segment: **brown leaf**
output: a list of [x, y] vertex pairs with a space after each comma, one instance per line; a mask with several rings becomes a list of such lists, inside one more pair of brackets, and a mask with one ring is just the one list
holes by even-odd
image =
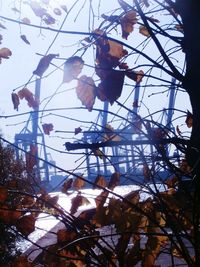
[[42, 126], [43, 130], [46, 135], [50, 135], [50, 132], [53, 131], [54, 126], [53, 125], [52, 123], [44, 123], [46, 124], [42, 124]]
[[51, 62], [55, 57], [59, 56], [59, 54], [49, 54], [41, 58], [37, 67], [36, 70], [33, 71], [33, 74], [38, 75], [40, 77], [42, 77], [44, 73], [48, 68]]
[[12, 102], [14, 106], [14, 109], [18, 111], [18, 107], [20, 103], [19, 97], [18, 94], [17, 94], [13, 92], [11, 95], [12, 99]]
[[96, 95], [96, 87], [94, 81], [91, 77], [87, 77], [85, 74], [78, 79], [78, 83], [76, 88], [76, 92], [77, 96], [81, 101], [81, 103], [89, 110], [87, 111], [92, 111], [93, 106], [95, 101]]
[[99, 185], [101, 187], [106, 187], [107, 185], [107, 183], [104, 177], [105, 176], [99, 175], [98, 174], [94, 182], [93, 189], [97, 189], [95, 188], [99, 189]]
[[31, 22], [29, 18], [25, 17], [20, 21], [24, 22], [22, 23], [31, 24]]
[[122, 38], [127, 39], [129, 35], [133, 30], [134, 29], [133, 26], [137, 23], [136, 12], [132, 10], [133, 11], [128, 11], [120, 20], [120, 22], [122, 30]]
[[180, 136], [182, 136], [182, 133], [178, 125], [176, 127], [177, 134]]
[[22, 233], [23, 235], [27, 236], [34, 231], [35, 231], [35, 217], [32, 215], [24, 215], [24, 216], [18, 219], [16, 223], [16, 227], [18, 231]]
[[62, 186], [62, 192], [64, 193], [68, 193], [68, 190], [72, 187], [73, 181], [73, 179], [71, 178], [69, 179], [67, 179]]
[[76, 178], [73, 182], [73, 186], [76, 190], [80, 190], [83, 186], [84, 188], [85, 182], [82, 177], [76, 177]]
[[76, 238], [77, 234], [77, 233], [72, 230], [64, 229], [60, 229], [59, 231], [58, 229], [57, 235], [57, 239], [58, 243], [59, 243], [68, 242], [66, 243], [70, 242]]
[[118, 172], [116, 172], [112, 174], [109, 182], [108, 187], [111, 191], [112, 190], [118, 185], [119, 185], [120, 181], [120, 173]]
[[106, 73], [106, 78], [102, 80], [97, 89], [97, 97], [102, 101], [108, 100], [110, 103], [112, 105], [116, 99], [117, 100], [121, 95], [122, 91], [124, 82], [124, 78], [125, 74], [123, 71], [112, 70]]
[[148, 37], [150, 37], [150, 33], [149, 32], [145, 26], [141, 25], [139, 28], [139, 33], [140, 33], [145, 36]]
[[37, 152], [37, 146], [31, 145], [30, 148], [30, 150], [28, 154], [27, 152], [25, 156], [26, 160], [26, 166], [27, 170], [31, 172], [33, 169], [33, 168], [37, 163], [37, 158], [36, 160]]
[[72, 203], [70, 211], [72, 214], [76, 213], [78, 209], [82, 204], [82, 198], [81, 193], [78, 193], [77, 196], [71, 199], [71, 205]]
[[39, 101], [36, 99], [31, 91], [28, 90], [30, 89], [24, 88], [22, 89], [18, 92], [18, 95], [20, 99], [26, 98], [24, 99], [28, 102], [28, 106], [34, 108], [32, 109], [37, 109], [39, 106]]
[[148, 182], [151, 177], [151, 171], [147, 164], [145, 164], [147, 163], [143, 164], [143, 175], [146, 180], [147, 180]]
[[126, 70], [125, 73], [126, 76], [131, 79], [138, 83], [139, 83], [141, 82], [144, 75], [144, 72], [142, 70], [138, 71], [136, 71]]
[[5, 186], [0, 186], [0, 203], [4, 203], [8, 196], [8, 192], [7, 188], [3, 187]]
[[31, 267], [34, 265], [32, 265], [30, 261], [29, 263], [28, 257], [24, 255], [20, 255], [18, 256], [12, 261], [11, 266], [12, 267]]
[[9, 50], [11, 49], [5, 48], [1, 48], [0, 51], [0, 58], [9, 59], [9, 58], [12, 54], [13, 53]]
[[68, 82], [66, 83], [73, 81], [71, 80], [76, 79], [81, 72], [83, 68], [84, 64], [84, 62], [81, 57], [75, 56], [67, 59], [64, 65], [64, 70], [63, 83]]
[[107, 198], [109, 194], [109, 192], [107, 191], [103, 191], [99, 194], [101, 195], [98, 195], [95, 199], [96, 207], [98, 211], [101, 207], [103, 207], [104, 203], [105, 203]]
[[30, 45], [30, 43], [25, 35], [22, 35], [20, 36], [23, 41], [27, 44]]
[[193, 114], [192, 113], [188, 111], [187, 114], [187, 116], [185, 122], [188, 128], [191, 128], [193, 125]]
[[107, 124], [106, 123], [105, 130], [105, 136], [104, 134], [103, 139], [104, 143], [106, 141], [112, 140], [113, 141], [120, 141], [121, 139], [121, 137], [119, 135], [115, 134], [114, 129], [111, 125]]
[[82, 132], [82, 129], [79, 127], [74, 129], [76, 130], [73, 132], [75, 132], [75, 136], [76, 135]]

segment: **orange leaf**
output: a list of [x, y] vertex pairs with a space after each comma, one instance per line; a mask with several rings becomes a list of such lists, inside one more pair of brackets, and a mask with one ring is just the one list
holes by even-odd
[[116, 172], [112, 174], [109, 182], [108, 187], [111, 191], [112, 190], [118, 185], [119, 185], [120, 181], [120, 173], [118, 172]]
[[59, 56], [59, 54], [49, 54], [41, 58], [36, 69], [37, 70], [32, 71], [34, 72], [32, 73], [39, 76], [42, 77], [44, 73], [48, 68], [51, 62], [55, 57]]
[[142, 70], [138, 71], [134, 71], [126, 70], [125, 73], [126, 76], [131, 79], [138, 83], [141, 82], [144, 75], [144, 72]]
[[18, 107], [20, 103], [19, 96], [15, 93], [13, 92], [11, 96], [12, 97], [12, 101], [14, 106], [14, 109], [18, 111]]
[[75, 56], [67, 59], [64, 65], [64, 73], [63, 80], [64, 84], [66, 81], [67, 83], [73, 81], [71, 80], [76, 79], [81, 72], [83, 68], [84, 64], [84, 62], [81, 57]]
[[76, 190], [80, 190], [85, 184], [85, 180], [84, 182], [83, 178], [79, 177], [75, 177], [77, 178], [73, 181], [73, 186]]
[[53, 131], [54, 126], [53, 125], [52, 123], [44, 123], [46, 124], [42, 124], [42, 126], [43, 130], [46, 135], [50, 135], [50, 132]]
[[193, 114], [192, 113], [188, 111], [187, 114], [187, 116], [185, 122], [188, 128], [191, 128], [193, 125]]
[[85, 75], [84, 75], [79, 78], [78, 83], [76, 88], [76, 92], [77, 96], [81, 101], [81, 103], [89, 110], [87, 111], [92, 111], [93, 106], [95, 101], [96, 95], [96, 87], [94, 82], [92, 78]]
[[99, 190], [99, 186], [102, 187], [106, 187], [107, 183], [104, 177], [105, 176], [99, 175], [97, 175], [97, 176], [94, 183], [93, 188], [93, 189], [98, 188]]
[[134, 29], [133, 26], [137, 23], [136, 12], [132, 10], [133, 11], [128, 11], [120, 20], [120, 22], [122, 30], [122, 38], [127, 39], [129, 35], [133, 30]]
[[99, 209], [102, 207], [103, 207], [104, 203], [105, 203], [107, 198], [109, 194], [109, 192], [107, 191], [103, 191], [99, 194], [101, 195], [99, 195], [95, 198], [96, 208]]

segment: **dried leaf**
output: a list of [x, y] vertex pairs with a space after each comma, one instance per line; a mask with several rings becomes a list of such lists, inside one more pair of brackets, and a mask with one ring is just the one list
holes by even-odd
[[43, 9], [40, 4], [36, 1], [31, 1], [30, 4], [30, 6], [35, 15], [41, 18], [47, 13], [47, 11], [44, 7]]
[[17, 94], [13, 92], [11, 95], [12, 99], [12, 102], [14, 106], [14, 109], [18, 111], [18, 107], [20, 103], [19, 97], [18, 94]]
[[130, 5], [126, 3], [126, 2], [122, 0], [118, 0], [118, 2], [122, 9], [126, 12], [129, 10], [130, 10]]
[[109, 194], [109, 192], [107, 191], [103, 191], [99, 194], [101, 195], [98, 195], [95, 199], [96, 207], [98, 211], [101, 207], [103, 207], [104, 203], [105, 203], [107, 198]]
[[109, 182], [108, 187], [111, 191], [112, 190], [118, 185], [119, 185], [120, 181], [120, 173], [118, 172], [116, 172], [112, 174]]
[[97, 189], [95, 188], [99, 189], [100, 186], [102, 189], [102, 187], [106, 187], [107, 185], [107, 183], [104, 177], [105, 176], [99, 175], [98, 174], [94, 182], [93, 189]]
[[11, 267], [32, 267], [32, 265], [30, 261], [29, 263], [28, 257], [24, 255], [20, 255], [16, 257], [12, 262]]
[[24, 216], [18, 219], [16, 223], [16, 227], [18, 231], [22, 233], [23, 235], [27, 236], [34, 231], [35, 231], [35, 222], [36, 220], [34, 216], [32, 215], [24, 215]]
[[125, 75], [129, 78], [133, 80], [137, 83], [140, 83], [141, 82], [144, 75], [144, 72], [142, 70], [138, 71], [136, 71], [126, 70], [125, 73]]
[[104, 159], [105, 155], [104, 155], [103, 151], [102, 151], [99, 149], [92, 149], [93, 152], [95, 156], [101, 158], [99, 159]]
[[176, 127], [177, 134], [180, 136], [182, 136], [182, 133], [178, 125]]
[[82, 197], [80, 193], [78, 193], [77, 196], [71, 199], [71, 205], [72, 203], [70, 211], [73, 215], [76, 211], [77, 213], [78, 208], [82, 205]]
[[93, 106], [95, 102], [96, 94], [96, 87], [94, 81], [91, 77], [86, 77], [88, 76], [84, 75], [79, 78], [78, 83], [76, 88], [76, 92], [77, 96], [81, 101], [81, 103], [89, 110], [87, 111], [92, 111]]
[[105, 130], [105, 136], [104, 134], [103, 139], [104, 143], [106, 141], [112, 140], [110, 141], [120, 141], [121, 139], [121, 137], [119, 135], [115, 134], [114, 129], [111, 125], [107, 124], [106, 123]]
[[54, 14], [60, 16], [62, 13], [60, 9], [58, 8], [54, 8], [53, 10]]
[[187, 116], [185, 122], [188, 128], [191, 128], [193, 125], [193, 114], [192, 113], [188, 111], [187, 114]]
[[150, 37], [150, 33], [149, 32], [145, 26], [141, 25], [139, 28], [139, 33], [140, 33], [145, 36], [148, 37]]
[[77, 176], [73, 183], [73, 186], [76, 190], [80, 190], [83, 186], [84, 188], [85, 182], [83, 178], [79, 176], [78, 178]]
[[42, 124], [42, 126], [43, 130], [46, 135], [50, 135], [50, 132], [53, 131], [54, 126], [53, 125], [52, 123], [44, 123], [46, 124]]
[[37, 146], [33, 145], [30, 145], [30, 151], [28, 153], [27, 152], [25, 156], [26, 160], [26, 166], [27, 170], [31, 172], [33, 169], [33, 168], [37, 163], [37, 158], [36, 160], [37, 153], [38, 151]]
[[8, 196], [8, 192], [7, 188], [3, 187], [5, 186], [0, 186], [0, 203], [4, 203]]
[[112, 106], [113, 102], [118, 99], [121, 95], [122, 90], [124, 82], [124, 78], [125, 74], [123, 71], [112, 70], [106, 73], [106, 78], [102, 80], [102, 82], [98, 85], [97, 92], [97, 97], [102, 101], [108, 100]]
[[81, 72], [83, 68], [84, 64], [84, 62], [81, 57], [75, 56], [66, 60], [64, 67], [64, 70], [63, 83], [68, 82], [66, 83], [73, 81], [71, 80], [76, 79]]
[[9, 59], [9, 58], [12, 54], [12, 52], [7, 48], [1, 48], [0, 51], [0, 58]]
[[20, 36], [23, 41], [27, 44], [30, 45], [30, 43], [25, 35], [22, 35]]
[[37, 109], [39, 107], [39, 103], [38, 99], [35, 98], [32, 92], [28, 91], [30, 90], [26, 88], [22, 88], [24, 89], [21, 89], [18, 93], [19, 98], [21, 99], [26, 98], [24, 99], [28, 102], [28, 106], [34, 108], [32, 109]]
[[59, 56], [59, 54], [49, 54], [41, 58], [37, 67], [36, 70], [33, 71], [33, 74], [37, 75], [41, 77], [48, 68], [51, 62], [55, 57]]
[[136, 12], [132, 10], [133, 11], [128, 11], [120, 20], [120, 22], [122, 30], [122, 38], [127, 39], [129, 35], [133, 30], [134, 29], [134, 25], [137, 23]]
[[67, 179], [62, 186], [62, 193], [66, 193], [67, 194], [69, 189], [71, 188], [73, 183], [73, 179], [71, 178], [69, 179]]
[[31, 24], [31, 20], [29, 18], [25, 17], [21, 20], [21, 21], [26, 24]]
[[82, 128], [79, 127], [75, 128], [75, 132], [74, 130], [75, 134], [76, 135], [82, 132]]
[[50, 14], [46, 13], [43, 17], [43, 21], [48, 25], [56, 24], [55, 23], [56, 21]]
[[77, 233], [75, 231], [66, 229], [60, 229], [59, 231], [58, 229], [57, 235], [57, 239], [58, 243], [60, 243], [67, 242], [67, 243], [72, 241], [73, 240], [77, 237]]
[[60, 7], [67, 13], [68, 13], [68, 10], [66, 5], [61, 5]]
[[143, 164], [143, 175], [146, 180], [149, 181], [151, 177], [151, 171], [147, 164], [145, 164], [147, 163]]

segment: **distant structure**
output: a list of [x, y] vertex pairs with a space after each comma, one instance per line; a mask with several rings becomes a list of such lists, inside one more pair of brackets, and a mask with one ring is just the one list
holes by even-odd
[[[143, 156], [148, 154], [158, 158], [160, 157], [152, 144], [144, 145], [142, 144], [137, 146], [137, 149], [130, 144], [125, 144], [109, 147], [104, 147], [99, 150], [101, 151], [91, 151], [91, 149], [86, 148], [86, 155], [92, 154], [97, 157], [86, 156], [86, 161], [87, 175], [91, 182], [95, 178], [97, 174], [101, 174], [106, 177], [110, 177], [111, 171], [114, 167], [114, 170], [124, 174], [124, 183], [132, 183], [143, 180], [144, 178], [143, 172], [144, 160], [149, 157]], [[113, 134], [113, 138], [118, 136], [122, 141], [141, 140], [147, 140], [146, 136], [142, 133], [141, 129], [138, 128], [140, 123], [140, 117], [138, 114], [138, 106], [140, 90], [140, 83], [137, 83], [134, 90], [133, 109], [128, 112], [127, 116], [118, 128], [113, 131], [110, 131], [110, 134]], [[109, 128], [107, 122], [109, 106], [109, 102], [104, 102], [104, 111], [100, 112], [95, 122], [90, 127], [89, 131], [83, 132], [83, 137], [79, 143], [66, 143], [66, 150], [72, 150], [79, 149], [81, 144], [86, 144], [101, 143], [106, 133], [109, 133]], [[155, 131], [162, 125], [164, 125], [163, 131], [165, 132], [174, 130], [172, 122], [176, 93], [175, 79], [172, 79], [171, 85], [170, 87], [168, 107], [164, 109], [161, 117], [161, 121], [150, 130]], [[158, 168], [158, 179], [161, 179], [167, 175], [166, 168], [164, 172], [159, 165]], [[168, 157], [173, 156], [179, 157], [178, 154], [172, 156], [168, 146], [165, 146], [165, 152]], [[112, 136], [110, 140], [112, 141]]]
[[[26, 163], [29, 170], [40, 182], [49, 183], [49, 172], [48, 163], [37, 160], [38, 156], [42, 158], [46, 161], [48, 161], [48, 157], [45, 144], [45, 140], [44, 135], [42, 131], [38, 125], [39, 115], [39, 108], [35, 108], [35, 110], [30, 112], [29, 118], [26, 123], [25, 127], [17, 134], [15, 134], [15, 145], [27, 152], [25, 156]], [[37, 78], [35, 84], [35, 98], [40, 100], [41, 78]], [[20, 151], [16, 149], [17, 155], [19, 158], [21, 155]], [[33, 166], [28, 166], [31, 165]]]

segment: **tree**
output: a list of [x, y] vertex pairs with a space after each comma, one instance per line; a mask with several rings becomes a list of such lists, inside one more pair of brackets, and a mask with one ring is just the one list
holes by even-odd
[[[117, 8], [113, 11], [102, 13], [98, 26], [87, 32], [78, 32], [50, 29], [45, 26], [40, 26], [41, 30], [56, 31], [60, 34], [75, 34], [88, 36], [81, 41], [82, 47], [64, 61], [64, 70], [63, 83], [68, 83], [77, 79], [76, 93], [82, 104], [89, 111], [95, 110], [95, 100], [108, 101], [112, 106], [116, 103], [130, 112], [131, 108], [119, 103], [127, 78], [137, 83], [146, 82], [146, 87], [153, 86], [174, 90], [168, 85], [172, 85], [180, 92], [185, 91], [189, 96], [193, 112], [177, 111], [179, 117], [183, 116], [188, 127], [192, 128], [191, 137], [185, 137], [177, 127], [177, 133], [167, 125], [159, 124], [150, 111], [147, 117], [143, 118], [133, 113], [134, 121], [126, 120], [147, 138], [142, 144], [153, 144], [155, 154], [150, 154], [139, 148], [137, 142], [128, 143], [134, 146], [143, 162], [143, 173], [145, 180], [138, 189], [126, 197], [122, 197], [113, 191], [122, 175], [115, 171], [107, 183], [99, 173], [95, 182], [88, 181], [103, 190], [96, 200], [96, 208], [93, 213], [83, 213], [77, 219], [74, 215], [78, 208], [85, 200], [79, 192], [72, 200], [71, 215], [66, 217], [61, 216], [63, 221], [67, 222], [65, 229], [57, 233], [57, 243], [48, 249], [52, 257], [45, 251], [33, 264], [37, 264], [39, 260], [49, 266], [135, 266], [138, 262], [142, 262], [142, 266], [155, 266], [157, 257], [165, 252], [171, 254], [171, 262], [174, 266], [174, 256], [181, 257], [188, 266], [198, 266], [199, 260], [199, 223], [200, 217], [199, 202], [199, 151], [200, 147], [199, 136], [199, 125], [200, 111], [198, 103], [200, 99], [198, 89], [199, 55], [198, 50], [199, 44], [197, 37], [200, 31], [198, 13], [200, 3], [196, 1], [178, 0], [153, 1], [143, 0], [128, 1], [116, 0]], [[99, 147], [104, 146], [119, 146], [130, 140], [113, 140], [116, 135], [123, 138], [122, 132], [115, 132], [111, 125], [104, 125], [106, 137], [103, 141], [95, 144], [73, 144], [65, 143], [68, 150], [83, 146], [91, 150], [91, 155], [99, 156], [103, 158], [108, 156], [101, 153]], [[46, 11], [49, 1], [43, 1], [39, 4], [34, 1], [30, 1], [29, 5], [36, 15], [47, 25], [56, 23], [54, 17]], [[32, 93], [23, 89], [13, 95], [14, 108], [18, 108], [19, 98], [27, 100], [30, 107], [35, 108], [38, 104]], [[49, 54], [42, 57], [34, 73], [41, 78], [58, 54]], [[94, 72], [90, 76], [82, 75], [85, 61], [89, 59], [85, 56], [95, 48], [95, 57], [91, 63], [94, 67]], [[158, 171], [157, 166], [170, 171], [170, 177], [166, 176], [164, 183], [164, 192], [160, 192], [156, 182]], [[168, 155], [166, 145], [173, 145], [180, 154], [181, 165], [176, 157]], [[96, 232], [97, 227], [109, 226], [114, 225], [115, 231], [105, 235]], [[130, 43], [131, 36], [136, 36], [136, 28], [144, 39], [138, 42], [137, 46]], [[77, 177], [74, 186], [79, 191], [83, 184], [84, 177]], [[68, 194], [73, 181], [66, 181], [63, 186], [63, 191]], [[10, 50], [1, 50], [1, 57], [6, 59], [10, 54]], [[100, 7], [101, 1], [96, 5], [90, 1], [90, 11]], [[53, 130], [52, 125], [45, 125], [43, 129], [48, 134]], [[141, 199], [140, 192], [147, 190], [149, 198]], [[141, 238], [146, 235], [145, 248], [141, 247]], [[190, 182], [190, 189], [184, 182], [185, 176]], [[76, 133], [82, 132], [79, 126]], [[132, 62], [137, 62], [136, 68]], [[138, 102], [132, 104], [138, 107]], [[110, 198], [109, 194], [115, 196]]]

